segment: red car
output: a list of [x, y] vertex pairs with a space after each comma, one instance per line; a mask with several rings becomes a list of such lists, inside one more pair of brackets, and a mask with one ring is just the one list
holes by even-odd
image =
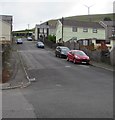
[[71, 61], [75, 64], [76, 63], [82, 63], [89, 64], [90, 60], [89, 56], [86, 55], [83, 51], [79, 50], [72, 50], [68, 52], [67, 57], [67, 61]]

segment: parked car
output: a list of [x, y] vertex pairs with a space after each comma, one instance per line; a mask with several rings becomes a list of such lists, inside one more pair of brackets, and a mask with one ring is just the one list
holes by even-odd
[[27, 37], [27, 38], [28, 41], [32, 41], [32, 38], [31, 37]]
[[18, 38], [16, 41], [17, 44], [23, 44], [23, 42], [21, 38]]
[[57, 46], [55, 50], [55, 54], [56, 58], [57, 56], [61, 58], [64, 57], [62, 58], [67, 58], [67, 53], [71, 50], [67, 47], [63, 46]]
[[75, 64], [76, 63], [82, 63], [89, 64], [90, 60], [89, 56], [88, 56], [81, 50], [72, 50], [68, 52], [67, 57], [67, 61], [71, 61]]
[[44, 48], [45, 47], [43, 42], [39, 42], [41, 41], [37, 42], [36, 46], [39, 48]]

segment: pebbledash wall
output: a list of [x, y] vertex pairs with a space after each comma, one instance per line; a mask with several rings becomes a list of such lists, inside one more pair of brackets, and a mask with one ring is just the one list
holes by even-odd
[[63, 32], [64, 30], [63, 37], [65, 38], [63, 38], [65, 42], [72, 38], [73, 36], [77, 38], [77, 40], [82, 39], [96, 38], [97, 39], [105, 39], [105, 30], [103, 29], [99, 29], [99, 27], [97, 31], [99, 32], [95, 33], [91, 32], [94, 30], [92, 28], [88, 28], [88, 32], [83, 32], [83, 28], [81, 27], [80, 26], [77, 30], [77, 32], [73, 32], [72, 29], [72, 27], [64, 27], [64, 28]]
[[4, 42], [2, 43], [7, 42], [11, 42], [12, 37], [11, 34], [11, 25], [10, 24], [0, 20], [0, 25], [1, 29], [0, 36], [0, 42]]
[[2, 15], [0, 15], [0, 43], [8, 43], [12, 41], [12, 16]]

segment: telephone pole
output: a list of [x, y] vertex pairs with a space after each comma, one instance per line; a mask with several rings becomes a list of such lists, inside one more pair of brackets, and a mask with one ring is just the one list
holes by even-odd
[[31, 24], [28, 24], [28, 37], [29, 35], [29, 25]]

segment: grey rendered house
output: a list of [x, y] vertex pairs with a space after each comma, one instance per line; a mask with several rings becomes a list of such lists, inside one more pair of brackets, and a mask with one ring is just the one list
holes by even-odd
[[101, 21], [99, 22], [105, 29], [105, 36], [106, 34], [105, 38], [108, 42], [109, 44], [107, 45], [111, 47], [115, 46], [115, 21]]
[[105, 38], [106, 34], [105, 36], [105, 28], [103, 26], [96, 22], [89, 22], [81, 21], [69, 20], [65, 19], [67, 20], [59, 20], [57, 21], [56, 30], [56, 40], [57, 44], [59, 42], [66, 42], [74, 38], [76, 38], [74, 39], [78, 41], [81, 40], [82, 42], [82, 44], [87, 45], [89, 44], [89, 41], [90, 39], [92, 44], [93, 42], [95, 46], [97, 45], [96, 42], [96, 40], [102, 41], [100, 40], [105, 40], [106, 36]]

